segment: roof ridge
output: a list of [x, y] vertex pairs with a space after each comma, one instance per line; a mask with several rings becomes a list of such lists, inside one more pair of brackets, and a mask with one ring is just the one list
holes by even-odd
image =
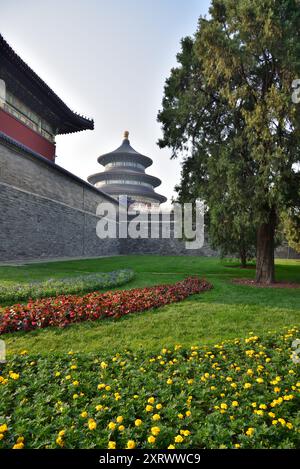
[[58, 96], [42, 78], [38, 76], [36, 72], [18, 55], [10, 45], [4, 38], [0, 32], [0, 48], [4, 49], [14, 60], [16, 64], [20, 67], [39, 85], [48, 95], [56, 100], [58, 105], [62, 106], [65, 112], [84, 120], [91, 125], [88, 128], [94, 129], [94, 120], [78, 113], [74, 111]]

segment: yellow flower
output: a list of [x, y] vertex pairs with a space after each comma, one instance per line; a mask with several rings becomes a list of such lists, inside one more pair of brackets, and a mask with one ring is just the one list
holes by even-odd
[[78, 399], [79, 395], [75, 393], [74, 395], [73, 393], [73, 397], [74, 401], [76, 399]]
[[281, 392], [280, 391], [280, 387], [275, 386], [274, 388], [274, 392], [277, 393]]
[[65, 434], [65, 430], [64, 429], [60, 431], [59, 431], [58, 435], [59, 437], [63, 437]]
[[124, 425], [120, 425], [118, 428], [119, 431], [121, 432], [125, 430], [125, 429]]
[[77, 369], [77, 365], [73, 364], [72, 366], [71, 364], [71, 370], [73, 370]]
[[248, 374], [246, 375], [252, 376], [254, 372], [253, 371], [252, 369], [248, 369], [246, 373]]
[[282, 418], [278, 418], [278, 422], [280, 422], [282, 426], [285, 426], [286, 425], [286, 421]]
[[275, 418], [275, 413], [271, 412], [268, 413], [269, 417], [274, 418]]
[[234, 447], [238, 449], [242, 446], [239, 444], [235, 444]]
[[145, 410], [148, 412], [151, 412], [153, 410], [153, 406], [151, 405], [147, 405]]
[[259, 408], [262, 409], [266, 410], [267, 409], [267, 405], [265, 404], [261, 404], [260, 403]]
[[159, 402], [156, 406], [156, 409], [159, 410], [162, 408], [162, 404], [160, 403]]
[[4, 434], [0, 433], [0, 441], [4, 438]]
[[136, 445], [134, 441], [135, 440], [128, 440], [127, 445], [127, 449], [134, 449]]
[[106, 369], [108, 366], [108, 364], [104, 362], [102, 362], [101, 361], [100, 366], [102, 369]]
[[279, 420], [272, 420], [272, 425], [277, 425], [278, 421]]
[[252, 386], [252, 384], [247, 382], [247, 383], [244, 384], [244, 389], [250, 389]]
[[191, 416], [191, 411], [186, 411], [186, 415], [187, 417]]
[[170, 444], [167, 449], [175, 449], [175, 446], [171, 444]]
[[155, 414], [152, 416], [152, 420], [156, 421], [160, 420], [160, 415], [159, 414]]
[[221, 403], [220, 406], [220, 408], [226, 410], [228, 407], [226, 403]]
[[105, 388], [106, 391], [110, 391], [111, 390], [111, 386], [107, 385]]
[[16, 443], [13, 447], [12, 449], [23, 449], [24, 447], [24, 443], [22, 442], [18, 443]]
[[136, 419], [135, 422], [135, 426], [139, 427], [140, 426], [142, 425], [142, 420], [140, 419]]
[[117, 425], [113, 422], [111, 422], [108, 424], [108, 428], [111, 430], [115, 430], [116, 426]]
[[169, 385], [173, 384], [173, 380], [169, 378], [167, 381], [168, 386]]
[[104, 383], [100, 383], [100, 385], [99, 383], [97, 387], [98, 389], [99, 390], [104, 389], [105, 388], [105, 384]]
[[117, 423], [122, 423], [123, 421], [123, 416], [118, 416], [116, 419]]
[[150, 404], [153, 404], [155, 400], [155, 398], [154, 397], [150, 397], [148, 400], [149, 405]]
[[97, 424], [94, 419], [89, 419], [88, 422], [88, 428], [91, 430], [95, 430], [97, 426]]
[[55, 374], [55, 377], [59, 377], [61, 374], [62, 373], [57, 371]]
[[238, 407], [239, 404], [238, 401], [233, 401], [232, 403], [232, 407]]
[[58, 444], [61, 448], [62, 447], [64, 446], [64, 442], [62, 438], [59, 436], [56, 440], [57, 446]]
[[86, 418], [88, 415], [89, 414], [85, 411], [84, 410], [81, 414], [81, 415], [82, 418]]
[[289, 422], [286, 424], [287, 428], [291, 430], [293, 428], [293, 424]]
[[156, 440], [156, 438], [155, 437], [151, 435], [151, 436], [148, 437], [148, 441], [150, 444], [154, 444]]
[[188, 436], [192, 433], [188, 430], [186, 430], [182, 429], [181, 431], [180, 429], [180, 434], [187, 437]]
[[18, 373], [12, 373], [14, 372], [10, 373], [10, 377], [14, 380], [18, 380], [20, 376]]
[[103, 409], [103, 405], [96, 405], [95, 409], [98, 411], [101, 411]]
[[3, 424], [1, 425], [0, 426], [0, 433], [4, 433], [8, 431], [8, 429], [7, 424]]
[[246, 432], [247, 437], [248, 436], [252, 436], [254, 434], [255, 430], [255, 429], [251, 427], [250, 426]]
[[264, 382], [265, 381], [261, 378], [257, 378], [256, 381], [256, 382], [260, 384]]
[[157, 436], [160, 432], [160, 428], [156, 426], [157, 427], [152, 427], [151, 430], [152, 435]]
[[184, 442], [182, 441], [184, 440], [183, 437], [181, 435], [177, 435], [174, 439], [175, 442], [178, 443]]
[[79, 381], [75, 380], [72, 384], [74, 385], [72, 386], [78, 386], [79, 385]]
[[112, 441], [109, 441], [108, 445], [108, 449], [116, 449], [116, 442]]

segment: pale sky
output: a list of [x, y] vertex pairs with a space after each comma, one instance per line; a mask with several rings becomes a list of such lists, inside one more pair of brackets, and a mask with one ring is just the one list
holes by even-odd
[[73, 110], [94, 119], [96, 129], [57, 137], [57, 163], [82, 178], [104, 169], [96, 161], [99, 155], [115, 149], [121, 144], [124, 129], [129, 131], [131, 145], [137, 150], [153, 159], [153, 164], [146, 172], [160, 178], [163, 182], [156, 190], [170, 199], [175, 185], [180, 181], [180, 160], [170, 160], [169, 149], [160, 150], [156, 143], [161, 134], [160, 125], [156, 120], [157, 113], [161, 106], [164, 83], [176, 61], [176, 54], [180, 48], [180, 39], [187, 35], [192, 35], [196, 32], [198, 16], [208, 14], [210, 0], [16, 0], [0, 0], [0, 30], [6, 40], [22, 58], [60, 97]]

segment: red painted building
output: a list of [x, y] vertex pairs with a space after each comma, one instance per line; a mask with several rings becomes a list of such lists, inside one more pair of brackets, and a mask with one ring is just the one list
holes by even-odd
[[55, 136], [59, 134], [65, 134], [94, 128], [93, 120], [84, 117], [73, 112], [50, 88], [13, 50], [0, 34], [0, 132], [10, 138], [27, 147], [33, 151], [53, 162], [55, 161]]

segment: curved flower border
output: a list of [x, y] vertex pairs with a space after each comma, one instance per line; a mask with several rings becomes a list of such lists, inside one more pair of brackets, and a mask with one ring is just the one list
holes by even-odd
[[18, 304], [5, 308], [3, 313], [0, 317], [0, 334], [18, 331], [29, 331], [51, 326], [64, 327], [74, 323], [105, 318], [119, 318], [130, 313], [135, 313], [181, 301], [191, 295], [212, 289], [212, 285], [205, 280], [194, 277], [188, 277], [182, 281], [169, 285], [160, 285], [151, 287], [126, 290], [112, 291], [103, 293], [95, 292], [82, 296], [64, 295], [36, 300], [24, 305]]

